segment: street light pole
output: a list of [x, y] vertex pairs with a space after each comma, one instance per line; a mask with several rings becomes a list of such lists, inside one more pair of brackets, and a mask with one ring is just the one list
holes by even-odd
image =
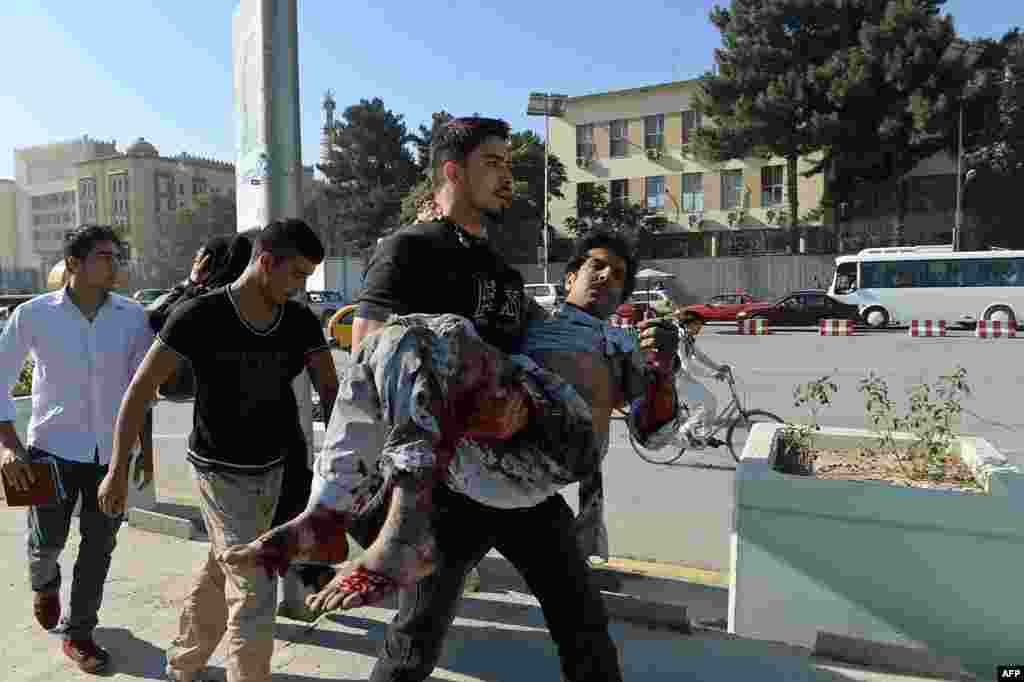
[[543, 270], [544, 282], [546, 285], [549, 281], [549, 244], [548, 223], [549, 217], [548, 206], [549, 196], [548, 191], [549, 173], [550, 121], [549, 113], [545, 112], [545, 150], [544, 173], [544, 217], [542, 223], [544, 258]]
[[549, 283], [549, 236], [548, 232], [549, 214], [549, 183], [550, 169], [549, 165], [550, 145], [550, 116], [561, 116], [564, 112], [566, 100], [568, 99], [566, 95], [532, 92], [529, 96], [527, 111], [527, 115], [543, 115], [545, 119], [544, 191], [542, 225], [541, 225], [543, 244], [543, 269], [544, 283]]
[[958, 146], [957, 169], [956, 204], [955, 211], [952, 249], [955, 253], [960, 250], [960, 245], [962, 214], [962, 203], [963, 181], [962, 171], [963, 151], [963, 100], [961, 96], [959, 107], [958, 126]]
[[[962, 197], [965, 180], [963, 173], [963, 120], [965, 91], [961, 90], [959, 99], [958, 128], [957, 172], [956, 201], [952, 246], [953, 252], [960, 251], [962, 226]], [[966, 69], [971, 70], [982, 53], [982, 48], [976, 44], [972, 44], [959, 39], [953, 41], [946, 49], [940, 61], [949, 63], [954, 62], [961, 62]], [[972, 171], [969, 175], [974, 176]]]

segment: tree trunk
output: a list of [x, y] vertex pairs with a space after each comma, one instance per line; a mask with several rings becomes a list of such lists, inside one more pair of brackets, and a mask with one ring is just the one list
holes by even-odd
[[905, 238], [905, 222], [907, 211], [907, 193], [906, 180], [903, 176], [897, 180], [897, 203], [896, 208], [890, 241], [891, 246], [902, 246]]
[[798, 156], [794, 154], [787, 157], [786, 181], [787, 185], [787, 201], [789, 208], [791, 253], [799, 253], [799, 249], [801, 233], [799, 211], [797, 164]]

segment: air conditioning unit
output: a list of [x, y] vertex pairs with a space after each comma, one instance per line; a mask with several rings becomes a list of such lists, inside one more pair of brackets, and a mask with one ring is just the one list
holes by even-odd
[[660, 149], [654, 148], [648, 148], [646, 151], [647, 157], [652, 160], [659, 160], [662, 154]]
[[579, 168], [589, 168], [591, 164], [591, 157], [577, 157], [576, 163]]

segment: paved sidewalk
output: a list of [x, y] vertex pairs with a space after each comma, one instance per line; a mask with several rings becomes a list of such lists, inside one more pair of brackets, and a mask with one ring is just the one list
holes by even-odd
[[[121, 531], [106, 591], [97, 641], [112, 651], [116, 664], [112, 680], [162, 680], [163, 650], [175, 632], [180, 603], [197, 565], [207, 551], [207, 544], [145, 532], [126, 526]], [[840, 665], [810, 658], [808, 651], [786, 645], [735, 638], [720, 631], [699, 628], [691, 635], [616, 622], [613, 627], [627, 680], [675, 682], [729, 680], [844, 682], [923, 679]], [[464, 600], [443, 657], [431, 680], [488, 681], [532, 679], [538, 682], [560, 679], [557, 657], [535, 600], [494, 561], [482, 567], [482, 591]], [[327, 616], [314, 626], [282, 619], [277, 622], [277, 645], [273, 661], [275, 682], [305, 682], [315, 680], [366, 680], [393, 610], [386, 606]], [[5, 635], [0, 651], [4, 682], [33, 682], [96, 679], [80, 672], [60, 655], [57, 639], [40, 630], [33, 619], [24, 558], [24, 511], [0, 508], [0, 575], [3, 587]], [[80, 536], [73, 530], [63, 561], [65, 575], [69, 577]], [[215, 679], [224, 680], [223, 650], [219, 650], [210, 664]], [[71, 581], [63, 587], [65, 601]], [[712, 609], [710, 600], [701, 608]]]

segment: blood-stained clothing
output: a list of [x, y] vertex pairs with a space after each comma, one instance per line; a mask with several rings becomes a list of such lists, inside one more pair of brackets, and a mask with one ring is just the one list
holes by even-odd
[[[311, 503], [358, 515], [392, 470], [421, 471], [445, 463], [441, 476], [449, 488], [487, 506], [510, 509], [535, 506], [572, 482], [581, 481], [598, 472], [609, 443], [595, 433], [592, 410], [575, 386], [524, 355], [505, 356], [489, 349], [507, 383], [523, 385], [532, 400], [530, 424], [511, 439], [485, 442], [444, 434], [443, 408], [469, 355], [478, 356], [483, 342], [468, 319], [453, 315], [411, 315], [392, 318], [384, 328], [365, 338], [352, 362], [342, 368], [339, 394], [315, 468]], [[640, 398], [647, 384], [633, 375], [644, 375], [635, 341], [577, 309], [530, 325], [526, 343], [539, 352], [564, 340], [567, 350], [622, 359], [620, 371], [632, 397]], [[669, 442], [678, 425], [673, 421], [652, 434], [638, 434], [646, 443]], [[453, 441], [452, 452], [444, 453], [441, 443]]]

